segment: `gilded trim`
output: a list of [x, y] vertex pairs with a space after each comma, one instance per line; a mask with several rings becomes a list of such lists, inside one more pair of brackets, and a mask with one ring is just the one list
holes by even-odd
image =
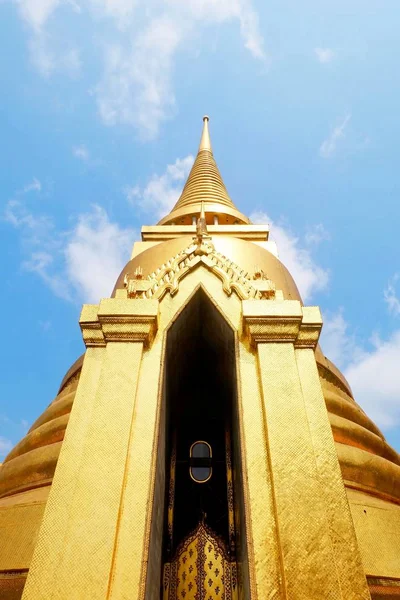
[[248, 570], [249, 578], [250, 596], [251, 600], [257, 600], [258, 598], [256, 583], [255, 569], [254, 542], [252, 534], [251, 519], [251, 505], [247, 479], [247, 462], [245, 449], [246, 445], [243, 418], [243, 400], [241, 391], [242, 387], [240, 367], [240, 354], [238, 333], [234, 331], [235, 355], [235, 360], [236, 364], [235, 368], [237, 401], [237, 414], [240, 452], [240, 460], [242, 483], [244, 514], [239, 516], [244, 520], [246, 539], [248, 562], [245, 566]]
[[229, 297], [234, 291], [240, 299], [274, 299], [276, 292], [275, 285], [260, 272], [256, 270], [253, 276], [225, 256], [216, 251], [212, 243], [204, 239], [197, 243], [194, 243], [171, 258], [145, 279], [137, 275], [133, 279], [125, 275], [124, 284], [127, 291], [127, 299], [147, 299], [156, 298], [161, 300], [168, 291], [172, 297], [179, 291], [180, 281], [194, 269], [200, 265], [204, 266], [221, 280], [224, 291]]
[[[143, 549], [143, 558], [140, 578], [138, 600], [145, 600], [146, 591], [147, 575], [148, 559], [150, 547], [150, 538], [153, 514], [157, 459], [157, 449], [159, 445], [161, 413], [161, 405], [164, 400], [163, 395], [163, 391], [165, 375], [166, 345], [167, 335], [165, 330], [163, 335], [159, 376], [156, 413], [155, 432], [153, 443], [152, 456], [152, 461], [150, 473], [150, 487], [148, 499], [148, 508], [146, 517], [145, 532], [145, 537]], [[160, 566], [162, 567], [162, 561]]]
[[197, 526], [179, 545], [172, 560], [164, 565], [163, 582], [163, 600], [180, 600], [186, 596], [192, 600], [236, 600], [238, 589], [236, 563], [230, 560], [223, 540], [212, 531], [204, 522], [200, 522]]
[[236, 542], [234, 518], [234, 500], [233, 479], [232, 472], [231, 449], [231, 437], [229, 429], [228, 427], [225, 432], [226, 452], [226, 465], [227, 487], [228, 518], [229, 532], [229, 552], [231, 557], [236, 557]]
[[168, 495], [168, 521], [167, 525], [169, 542], [168, 555], [172, 552], [173, 546], [173, 535], [174, 513], [175, 487], [176, 465], [176, 435], [174, 432], [174, 438], [172, 446], [171, 458], [170, 465], [170, 475]]
[[[192, 468], [190, 465], [189, 470], [189, 474], [191, 478], [195, 483], [202, 484], [207, 482], [211, 479], [213, 471], [211, 466], [210, 468], [210, 472], [208, 477], [207, 478], [203, 480], [199, 480], [194, 477], [192, 473]], [[197, 440], [190, 446], [190, 450], [189, 455], [192, 459], [192, 453], [193, 447], [197, 444], [201, 443], [207, 445], [209, 449], [209, 458], [212, 458], [212, 449], [211, 445], [207, 442], [203, 440]]]

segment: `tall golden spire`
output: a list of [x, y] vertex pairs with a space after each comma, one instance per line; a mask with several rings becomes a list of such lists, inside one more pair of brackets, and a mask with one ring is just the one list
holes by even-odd
[[198, 153], [181, 195], [171, 212], [159, 222], [159, 225], [174, 224], [191, 224], [194, 216], [201, 212], [201, 203], [203, 202], [207, 222], [212, 223], [216, 217], [219, 223], [223, 224], [228, 223], [249, 223], [249, 219], [238, 211], [231, 199], [226, 189], [213, 155], [208, 126], [209, 116], [203, 116], [203, 128]]
[[209, 118], [206, 114], [203, 118], [203, 129], [199, 147], [198, 152], [199, 152], [203, 150], [207, 150], [212, 153], [212, 148], [211, 143], [208, 126]]

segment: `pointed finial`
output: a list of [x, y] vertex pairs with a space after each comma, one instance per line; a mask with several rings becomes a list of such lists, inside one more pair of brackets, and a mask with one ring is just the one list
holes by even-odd
[[208, 234], [206, 220], [204, 208], [204, 203], [202, 200], [201, 204], [201, 208], [200, 217], [197, 222], [196, 232], [198, 240], [201, 242], [202, 238], [206, 236], [208, 237]]
[[210, 139], [208, 125], [209, 118], [206, 114], [203, 118], [203, 129], [200, 143], [198, 151], [207, 150], [211, 152], [212, 152], [211, 142]]
[[202, 199], [201, 204], [201, 209], [200, 218], [205, 220], [205, 218], [204, 203]]

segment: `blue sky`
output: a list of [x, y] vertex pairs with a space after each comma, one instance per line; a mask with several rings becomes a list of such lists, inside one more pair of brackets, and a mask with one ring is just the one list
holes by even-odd
[[232, 0], [148, 0], [0, 0], [1, 158], [0, 261], [3, 281], [0, 410], [0, 461], [54, 397], [64, 373], [83, 350], [78, 321], [81, 304], [109, 294], [142, 224], [154, 224], [177, 198], [197, 148], [204, 113], [209, 114], [214, 153], [231, 196], [241, 212], [269, 222], [282, 259], [296, 279], [307, 303], [320, 305], [324, 315], [323, 350], [347, 375], [358, 402], [383, 430], [389, 442], [400, 451], [400, 336], [399, 195], [400, 79], [398, 75], [400, 5], [394, 1], [344, 2]]

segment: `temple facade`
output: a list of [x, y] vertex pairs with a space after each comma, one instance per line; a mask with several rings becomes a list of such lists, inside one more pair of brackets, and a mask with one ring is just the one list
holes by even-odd
[[156, 225], [142, 227], [142, 240], [134, 244], [131, 259], [122, 270], [110, 298], [82, 308], [80, 324], [86, 351], [66, 373], [57, 395], [0, 467], [0, 600], [328, 600], [400, 600], [400, 457], [356, 402], [346, 379], [324, 354], [318, 343], [322, 324], [319, 307], [304, 305], [292, 276], [279, 259], [267, 225], [255, 225], [236, 208], [227, 191], [213, 156], [208, 128], [205, 116], [198, 154], [181, 195], [173, 209]]

